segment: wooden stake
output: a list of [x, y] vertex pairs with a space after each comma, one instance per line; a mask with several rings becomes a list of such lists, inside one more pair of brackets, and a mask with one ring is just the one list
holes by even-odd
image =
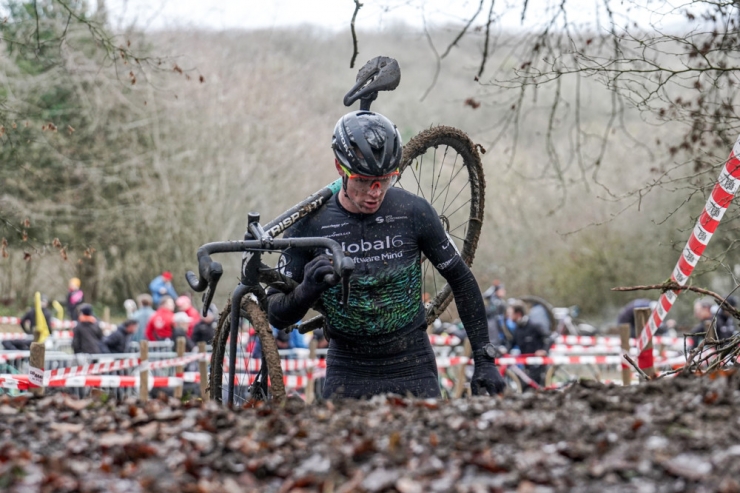
[[465, 388], [465, 364], [460, 364], [455, 367], [455, 384], [453, 390], [453, 398], [457, 399], [461, 398], [464, 392]]
[[[651, 337], [650, 341], [644, 349], [641, 355], [638, 355], [638, 366], [652, 379], [655, 375], [653, 348], [653, 340]], [[639, 339], [647, 323], [652, 312], [651, 308], [635, 308], [634, 311], [635, 318], [636, 336]]]
[[[178, 358], [184, 356], [186, 341], [184, 337], [178, 337], [176, 340], [176, 352]], [[183, 384], [179, 385], [181, 386], [175, 387], [173, 396], [177, 399], [181, 399], [183, 395]], [[183, 379], [184, 368], [182, 365], [176, 365], [175, 370], [176, 376]]]
[[[630, 346], [630, 324], [619, 324], [619, 330], [621, 345], [622, 354], [629, 354]], [[629, 365], [624, 362], [621, 363], [623, 385], [630, 385], [632, 377], [631, 371]]]
[[[305, 399], [306, 404], [312, 404], [315, 399], [315, 381], [314, 376], [315, 368], [310, 368], [308, 371], [308, 385], [306, 390]], [[309, 361], [314, 362], [316, 358], [317, 341], [313, 337], [309, 344]]]
[[[208, 382], [207, 365], [208, 363], [206, 359], [200, 359], [199, 362], [200, 386], [201, 397], [204, 403], [210, 399], [206, 390]], [[198, 343], [198, 351], [201, 355], [206, 353], [206, 343], [202, 341]]]
[[45, 345], [42, 343], [32, 342], [30, 348], [30, 362], [31, 372], [41, 377], [41, 382], [42, 386], [38, 387], [31, 387], [30, 392], [37, 396], [44, 396], [43, 377], [45, 369]]
[[149, 392], [148, 388], [149, 374], [148, 365], [149, 367], [148, 356], [148, 340], [142, 340], [140, 343], [140, 393], [140, 401], [144, 403], [148, 401]]

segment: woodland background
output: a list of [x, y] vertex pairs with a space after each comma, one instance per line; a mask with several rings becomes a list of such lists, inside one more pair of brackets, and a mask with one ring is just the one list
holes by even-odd
[[[490, 28], [492, 18], [476, 20], [443, 60], [438, 58], [464, 25], [432, 25], [425, 31], [398, 22], [379, 31], [357, 31], [360, 51], [355, 68], [348, 68], [353, 49], [349, 28], [339, 33], [310, 27], [246, 31], [181, 29], [142, 32], [133, 28], [114, 33], [103, 2], [40, 0], [33, 2], [3, 2], [0, 18], [0, 215], [0, 299], [10, 313], [26, 307], [36, 289], [61, 299], [69, 277], [80, 276], [88, 299], [115, 307], [146, 289], [149, 281], [164, 270], [175, 272], [175, 288], [185, 292], [184, 271], [196, 268], [195, 251], [204, 242], [242, 237], [249, 210], [269, 219], [335, 178], [330, 142], [334, 122], [348, 110], [340, 102], [363, 62], [380, 54], [398, 59], [403, 79], [397, 91], [382, 94], [373, 108], [397, 123], [405, 140], [431, 125], [444, 124], [461, 128], [488, 151], [482, 156], [487, 180], [486, 219], [473, 270], [483, 290], [496, 278], [506, 283], [510, 295], [537, 294], [560, 306], [579, 304], [585, 318], [596, 323], [611, 322], [619, 306], [640, 294], [614, 294], [611, 287], [659, 283], [669, 276], [736, 137], [731, 69], [727, 79], [695, 85], [689, 74], [655, 106], [639, 104], [638, 89], [616, 85], [603, 73], [557, 68], [557, 60], [569, 56], [565, 46], [609, 61], [617, 33], [553, 30], [547, 34]], [[726, 294], [736, 286], [740, 255], [735, 247], [739, 214], [733, 205], [693, 276], [694, 283]], [[720, 119], [726, 125], [696, 128], [696, 114], [709, 99], [690, 104], [713, 89], [726, 112]], [[680, 39], [669, 39], [655, 56], [656, 62], [679, 66], [690, 57]], [[222, 304], [238, 269], [239, 256], [223, 257], [226, 273], [218, 302]], [[639, 26], [619, 42], [638, 53], [646, 46], [635, 37], [646, 29]], [[736, 33], [737, 10], [728, 3], [721, 19], [728, 33]], [[713, 19], [692, 19], [680, 13], [711, 42]], [[693, 295], [685, 294], [674, 310], [688, 320]], [[737, 52], [733, 43], [716, 48], [723, 59], [734, 63]], [[709, 123], [712, 109], [699, 115]]]

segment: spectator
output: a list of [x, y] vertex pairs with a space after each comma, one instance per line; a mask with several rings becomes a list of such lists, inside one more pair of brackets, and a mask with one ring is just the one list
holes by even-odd
[[[303, 335], [297, 329], [293, 330], [289, 334], [282, 330], [271, 327], [273, 335], [275, 338], [278, 350], [303, 349], [308, 348]], [[256, 358], [261, 358], [262, 355], [261, 350], [261, 342], [258, 337], [252, 354]]]
[[651, 308], [653, 301], [649, 299], [635, 299], [626, 304], [620, 311], [617, 318], [617, 325], [626, 324], [630, 324], [630, 338], [636, 338], [636, 332], [634, 310], [637, 308]]
[[696, 301], [694, 305], [694, 316], [700, 322], [691, 330], [691, 334], [697, 334], [692, 337], [692, 342], [691, 349], [696, 348], [705, 337], [712, 326], [713, 315], [712, 310], [714, 306], [714, 302], [709, 298], [704, 298]]
[[[732, 315], [720, 306], [717, 311], [716, 320], [717, 318], [717, 338], [720, 340], [726, 339], [732, 337], [737, 332], [737, 328], [735, 320]], [[732, 308], [737, 308], [738, 302], [737, 298], [734, 296], [727, 296], [726, 301]]]
[[[36, 311], [35, 307], [31, 307], [23, 316], [20, 321], [20, 327], [27, 335], [24, 339], [6, 340], [2, 341], [2, 347], [6, 350], [29, 350], [30, 346], [34, 339], [34, 332], [37, 326], [36, 315]], [[46, 321], [47, 327], [51, 328], [52, 315], [51, 311], [48, 307], [48, 298], [43, 295], [40, 298], [41, 307], [43, 315]]]
[[153, 304], [159, 307], [161, 304], [162, 297], [167, 296], [171, 297], [173, 300], [177, 298], [177, 294], [172, 285], [172, 275], [170, 271], [165, 271], [150, 282], [149, 287], [153, 300]]
[[313, 331], [313, 338], [311, 338], [317, 342], [317, 349], [321, 349], [328, 348], [329, 342], [325, 336], [323, 329], [317, 329]]
[[506, 326], [505, 319], [507, 303], [505, 286], [496, 279], [491, 287], [483, 295], [486, 302], [486, 314], [488, 326], [489, 340], [496, 345], [502, 344], [510, 347], [512, 339], [512, 335]]
[[174, 323], [174, 327], [172, 335], [172, 339], [176, 341], [180, 337], [184, 337], [186, 341], [186, 351], [189, 352], [195, 347], [192, 341], [187, 335], [188, 328], [190, 324], [191, 320], [187, 313], [183, 312], [176, 312], [173, 317]]
[[187, 314], [190, 320], [190, 323], [187, 329], [187, 337], [192, 338], [192, 333], [195, 326], [201, 319], [199, 311], [194, 307], [192, 305], [192, 300], [187, 296], [183, 295], [176, 298], [176, 305], [178, 310]]
[[84, 301], [84, 292], [80, 289], [81, 285], [80, 279], [75, 277], [75, 278], [70, 279], [68, 286], [68, 291], [66, 304], [68, 313], [71, 320], [75, 321], [78, 320], [78, 311], [80, 306]]
[[[518, 300], [510, 304], [507, 310], [508, 317], [517, 325], [513, 335], [514, 339], [514, 346], [518, 348], [522, 354], [533, 354], [537, 356], [546, 356], [550, 344], [549, 331], [536, 324], [532, 323], [527, 315], [526, 305]], [[525, 370], [529, 377], [539, 384], [544, 384], [544, 380], [546, 369], [546, 365], [527, 365]]]
[[168, 296], [163, 296], [159, 306], [152, 316], [147, 324], [145, 331], [146, 339], [150, 341], [156, 341], [168, 339], [172, 339], [174, 324], [174, 316], [175, 304], [173, 299]]
[[123, 304], [126, 314], [127, 318], [131, 318], [133, 314], [137, 311], [138, 308], [136, 303], [137, 302], [132, 299], [126, 299]]
[[87, 304], [81, 304], [79, 308], [78, 320], [73, 332], [72, 348], [75, 354], [82, 353], [93, 354], [97, 354], [103, 351], [102, 345], [103, 333], [99, 326], [97, 319], [93, 316], [93, 309], [91, 305]]
[[218, 313], [217, 307], [212, 303], [207, 313], [206, 317], [201, 318], [199, 322], [194, 327], [191, 338], [194, 344], [196, 345], [200, 342], [204, 342], [207, 344], [212, 344], [212, 341], [215, 334], [216, 323], [216, 317]]
[[139, 308], [130, 318], [136, 320], [138, 325], [136, 331], [132, 337], [132, 341], [139, 342], [145, 338], [145, 331], [148, 323], [155, 311], [152, 307], [152, 297], [148, 294], [142, 294], [137, 297]]
[[136, 320], [132, 319], [128, 319], [118, 326], [117, 329], [108, 336], [103, 339], [104, 352], [116, 354], [128, 352], [130, 343], [133, 335], [136, 332], [138, 324]]

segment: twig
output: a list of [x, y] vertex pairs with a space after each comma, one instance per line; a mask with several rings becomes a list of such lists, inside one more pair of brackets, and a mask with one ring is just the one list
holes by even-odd
[[474, 21], [480, 13], [482, 9], [485, 0], [481, 0], [477, 10], [454, 40], [450, 44], [445, 51], [440, 57], [440, 59], [444, 59], [450, 52], [453, 47], [456, 46], [459, 41], [465, 34]]
[[37, 7], [37, 3], [36, 0], [34, 0], [33, 5], [35, 15], [36, 25], [36, 34], [35, 32], [37, 45], [36, 52], [37, 56], [39, 56], [41, 51], [40, 44], [40, 38], [39, 19], [39, 15]]
[[488, 20], [486, 26], [484, 46], [484, 52], [483, 52], [481, 64], [477, 77], [480, 78], [484, 70], [485, 66], [488, 56], [488, 49], [490, 34], [490, 26], [492, 22], [493, 10], [494, 10], [495, 0], [491, 0], [491, 6], [489, 11]]
[[355, 29], [355, 25], [356, 17], [360, 8], [364, 5], [357, 0], [354, 0], [355, 4], [355, 9], [352, 17], [351, 24], [351, 31], [353, 42], [353, 53], [350, 64], [350, 68], [354, 68], [355, 61], [358, 54], [359, 55], [357, 38]]
[[654, 290], [658, 289], [664, 292], [671, 290], [674, 291], [680, 291], [684, 290], [691, 291], [713, 297], [717, 301], [721, 308], [729, 313], [735, 318], [740, 319], [740, 312], [726, 301], [726, 298], [712, 291], [702, 288], [691, 286], [683, 286], [673, 281], [667, 281], [663, 284], [645, 285], [626, 287], [618, 287], [610, 289], [613, 291], [623, 292], [643, 290]]
[[650, 377], [642, 370], [639, 367], [636, 363], [628, 354], [624, 354], [623, 356], [627, 361], [635, 370], [640, 378], [646, 381], [650, 380]]
[[435, 73], [432, 82], [421, 97], [419, 101], [424, 101], [424, 100], [436, 84], [441, 68], [441, 59], [431, 37], [431, 36], [427, 28], [426, 19], [424, 14], [422, 14], [424, 32], [428, 42], [435, 56], [436, 60], [436, 64]]
[[689, 353], [686, 364], [683, 370], [683, 374], [688, 374], [694, 359], [703, 349], [707, 339], [703, 339], [697, 347], [691, 351]]

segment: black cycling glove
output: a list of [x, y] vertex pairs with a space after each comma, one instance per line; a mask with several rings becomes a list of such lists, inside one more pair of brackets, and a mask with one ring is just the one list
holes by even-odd
[[268, 314], [270, 323], [279, 328], [284, 328], [295, 323], [302, 318], [311, 307], [320, 297], [322, 293], [334, 285], [326, 282], [325, 277], [335, 272], [329, 256], [322, 255], [313, 259], [304, 266], [303, 281], [289, 294], [275, 293], [269, 294], [269, 307]]
[[303, 280], [301, 284], [295, 290], [295, 297], [296, 301], [302, 304], [313, 304], [319, 299], [322, 293], [333, 285], [325, 281], [326, 276], [334, 273], [334, 269], [331, 261], [327, 255], [320, 255], [307, 263], [304, 269]]
[[471, 382], [471, 390], [473, 395], [493, 395], [502, 393], [505, 388], [505, 383], [496, 365], [489, 359], [484, 356], [478, 356], [473, 359], [475, 363], [473, 376]]

